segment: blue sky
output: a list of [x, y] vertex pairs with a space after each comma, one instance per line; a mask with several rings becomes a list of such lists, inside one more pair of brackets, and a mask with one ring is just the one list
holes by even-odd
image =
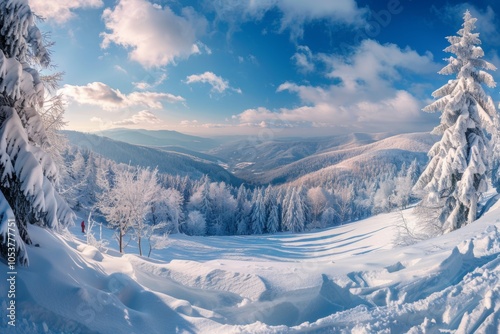
[[[444, 36], [455, 35], [460, 28], [463, 12], [468, 9], [478, 18], [477, 29], [481, 34], [486, 59], [500, 67], [500, 58], [496, 50], [500, 47], [500, 4], [495, 0], [480, 0], [469, 3], [457, 1], [376, 0], [199, 0], [72, 0], [30, 0], [33, 10], [47, 19], [39, 25], [43, 31], [50, 31], [53, 42], [53, 63], [66, 74], [60, 88], [68, 103], [66, 117], [69, 130], [94, 131], [117, 127], [175, 130], [202, 135], [229, 135], [288, 136], [293, 135], [310, 136], [357, 132], [399, 132], [430, 131], [439, 121], [439, 114], [426, 114], [420, 110], [432, 100], [431, 93], [451, 78], [436, 74], [444, 65], [448, 55], [442, 51], [448, 44]], [[499, 100], [500, 89], [489, 90], [495, 101]], [[500, 71], [493, 75], [500, 82]]]

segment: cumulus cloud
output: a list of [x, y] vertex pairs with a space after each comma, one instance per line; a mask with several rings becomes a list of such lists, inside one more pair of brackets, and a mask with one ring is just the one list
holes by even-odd
[[129, 118], [121, 121], [117, 121], [113, 122], [113, 125], [120, 126], [130, 125], [134, 125], [144, 123], [148, 123], [152, 124], [159, 123], [162, 121], [151, 112], [147, 110], [143, 110]]
[[98, 8], [104, 5], [103, 4], [102, 0], [70, 0], [72, 1], [64, 0], [29, 0], [30, 6], [34, 13], [43, 17], [49, 20], [52, 20], [58, 23], [63, 23], [69, 20], [74, 17], [74, 10], [81, 8]]
[[129, 50], [129, 57], [147, 68], [157, 67], [174, 63], [178, 59], [184, 59], [193, 54], [201, 53], [200, 47], [197, 43], [198, 38], [205, 32], [207, 24], [206, 19], [200, 16], [190, 7], [184, 8], [181, 14], [177, 15], [167, 6], [162, 7], [145, 0], [120, 0], [113, 9], [109, 8], [105, 9], [102, 15], [106, 28], [109, 32], [102, 33], [103, 40], [101, 46], [106, 49], [112, 42]]
[[309, 22], [316, 20], [322, 20], [326, 19], [335, 22], [358, 25], [363, 24], [367, 9], [358, 7], [355, 0], [337, 0], [333, 1], [317, 0], [300, 1], [294, 0], [274, 0], [252, 1], [228, 0], [216, 0], [208, 2], [216, 13], [219, 20], [227, 21], [234, 25], [244, 21], [258, 20], [263, 18], [266, 13], [272, 10], [276, 10], [281, 13], [280, 24], [280, 33], [288, 29], [294, 38], [303, 36], [303, 24]]
[[146, 92], [133, 92], [129, 94], [123, 94], [118, 89], [114, 89], [103, 83], [99, 82], [94, 82], [83, 86], [65, 85], [59, 90], [66, 98], [74, 101], [80, 104], [84, 104], [98, 106], [105, 110], [115, 110], [128, 107], [143, 106], [154, 109], [161, 109], [163, 102], [172, 103], [178, 103], [185, 102], [184, 98], [180, 96], [176, 96], [168, 93]]
[[314, 57], [309, 47], [305, 46], [298, 46], [297, 51], [291, 58], [294, 62], [299, 71], [305, 73], [313, 72], [315, 70]]
[[[295, 127], [299, 126], [316, 127], [328, 127], [353, 131], [391, 131], [396, 130], [390, 124], [398, 124], [409, 129], [415, 126], [414, 121], [422, 121], [422, 103], [409, 93], [400, 89], [393, 96], [375, 101], [364, 100], [354, 101], [349, 105], [339, 105], [332, 103], [318, 102], [311, 106], [303, 106], [290, 109], [282, 108], [277, 111], [272, 111], [265, 108], [249, 109], [238, 115], [241, 125], [260, 127]], [[397, 130], [404, 130], [398, 126]]]
[[314, 55], [329, 69], [327, 75], [336, 82], [328, 86], [301, 85], [291, 82], [286, 82], [277, 87], [277, 92], [288, 92], [299, 97], [302, 105], [295, 108], [284, 108], [272, 111], [265, 108], [248, 109], [236, 117], [241, 124], [252, 126], [297, 126], [304, 125], [316, 127], [332, 127], [354, 131], [383, 131], [394, 130], [394, 124], [400, 132], [406, 127], [414, 127], [415, 123], [420, 123], [425, 128], [430, 117], [421, 111], [423, 103], [408, 91], [394, 88], [397, 82], [404, 80], [404, 75], [428, 75], [437, 71], [440, 67], [433, 62], [431, 54], [420, 55], [411, 49], [402, 49], [392, 44], [382, 45], [374, 41], [367, 40], [363, 42], [353, 55], [344, 57], [325, 55]]
[[231, 90], [240, 94], [242, 93], [241, 88], [234, 88], [230, 86], [228, 81], [219, 76], [216, 75], [212, 72], [207, 71], [202, 74], [195, 75], [191, 75], [186, 78], [186, 84], [201, 83], [207, 83], [212, 86], [212, 90], [219, 93], [223, 93], [227, 90]]
[[422, 75], [425, 74], [436, 73], [440, 68], [439, 64], [434, 63], [432, 54], [428, 53], [420, 55], [415, 51], [409, 48], [402, 49], [394, 44], [389, 44], [381, 45], [377, 41], [369, 40], [364, 40], [354, 54], [347, 57], [326, 56], [322, 56], [323, 61], [330, 67], [329, 77], [340, 79], [344, 88], [349, 91], [360, 90], [368, 91], [370, 90], [378, 94], [379, 90], [391, 87], [393, 82], [402, 79], [402, 73], [410, 72]]

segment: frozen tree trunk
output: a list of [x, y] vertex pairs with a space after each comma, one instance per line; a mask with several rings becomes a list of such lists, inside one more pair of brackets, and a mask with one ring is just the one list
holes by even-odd
[[122, 228], [120, 226], [119, 239], [119, 252], [122, 253], [123, 253], [123, 239], [124, 233]]
[[141, 236], [140, 238], [139, 236], [138, 241], [139, 255], [142, 256], [142, 251], [141, 240]]

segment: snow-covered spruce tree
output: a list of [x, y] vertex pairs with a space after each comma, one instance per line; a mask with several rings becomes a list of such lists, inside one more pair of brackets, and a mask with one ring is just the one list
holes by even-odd
[[252, 207], [251, 216], [251, 234], [262, 234], [264, 231], [266, 220], [266, 211], [263, 198], [262, 191], [259, 189], [255, 190], [258, 192], [257, 198]]
[[290, 231], [295, 233], [304, 231], [306, 217], [304, 211], [304, 203], [302, 198], [300, 189], [292, 188], [289, 200], [287, 209], [283, 221], [283, 226], [285, 230]]
[[240, 235], [244, 235], [249, 233], [249, 218], [251, 210], [250, 204], [247, 198], [247, 193], [245, 188], [242, 184], [238, 190], [236, 201], [237, 201], [236, 214], [236, 234]]
[[446, 37], [451, 44], [444, 51], [457, 55], [447, 59], [449, 64], [438, 73], [445, 75], [455, 74], [456, 78], [434, 92], [433, 97], [439, 99], [423, 109], [427, 112], [442, 111], [441, 124], [433, 130], [434, 134], [442, 135], [441, 140], [434, 145], [429, 152], [430, 162], [415, 185], [414, 190], [422, 199], [419, 210], [434, 213], [434, 226], [439, 225], [442, 232], [449, 232], [470, 223], [476, 219], [478, 198], [487, 189], [487, 175], [490, 163], [490, 141], [486, 132], [492, 133], [497, 117], [496, 109], [491, 98], [483, 91], [482, 84], [495, 88], [494, 78], [484, 70], [496, 70], [494, 66], [482, 59], [484, 53], [480, 46], [479, 33], [473, 33], [476, 20], [468, 10], [464, 16], [463, 28], [458, 31], [458, 36]]
[[[47, 67], [50, 63], [49, 53], [44, 45], [42, 36], [34, 21], [34, 17], [26, 0], [2, 0], [0, 4], [0, 209], [0, 256], [6, 257], [9, 234], [16, 239], [16, 253], [19, 263], [28, 264], [25, 244], [32, 244], [31, 239], [28, 233], [28, 223], [55, 228], [68, 223], [72, 220], [73, 212], [56, 191], [54, 187], [58, 180], [58, 171], [55, 163], [49, 154], [45, 151], [48, 141], [43, 122], [37, 110], [44, 104], [44, 87], [36, 68]], [[15, 219], [15, 228], [10, 230], [8, 222]]]

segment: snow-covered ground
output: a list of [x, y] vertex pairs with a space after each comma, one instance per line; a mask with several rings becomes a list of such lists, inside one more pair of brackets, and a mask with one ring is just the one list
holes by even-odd
[[[500, 205], [495, 205], [477, 222], [458, 231], [408, 247], [394, 247], [395, 226], [400, 218], [398, 214], [387, 214], [335, 228], [311, 233], [229, 237], [192, 237], [172, 235], [169, 249], [154, 251], [152, 259], [131, 254], [122, 255], [111, 249], [105, 253], [85, 244], [79, 226], [69, 229], [74, 234], [60, 235], [35, 227], [30, 227], [32, 238], [40, 247], [29, 246], [30, 267], [17, 267], [16, 288], [17, 321], [15, 329], [7, 325], [8, 318], [3, 316], [0, 323], [4, 333], [36, 333], [294, 333], [298, 332], [319, 333], [500, 333], [500, 225], [499, 221]], [[6, 309], [7, 286], [0, 284], [2, 310]], [[103, 229], [103, 235], [111, 240], [111, 231]], [[414, 220], [410, 211], [405, 211], [406, 219]], [[0, 263], [1, 271], [7, 272], [6, 264]], [[130, 245], [126, 252], [137, 252]]]

